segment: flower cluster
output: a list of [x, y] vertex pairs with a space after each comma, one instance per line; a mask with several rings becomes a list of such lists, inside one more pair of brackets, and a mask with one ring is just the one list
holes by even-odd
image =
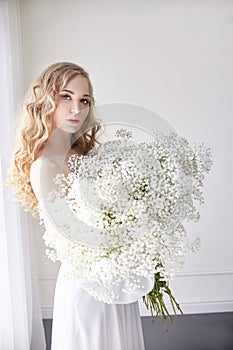
[[47, 254], [53, 259], [68, 263], [67, 274], [69, 278], [77, 278], [90, 281], [94, 284], [87, 290], [97, 299], [110, 303], [115, 302], [119, 296], [114, 287], [124, 282], [124, 287], [120, 290], [126, 293], [133, 293], [143, 287], [140, 278], [159, 277], [167, 288], [167, 281], [182, 268], [187, 250], [199, 249], [199, 238], [190, 244], [184, 225], [184, 219], [197, 221], [200, 216], [195, 203], [203, 203], [202, 187], [205, 174], [210, 171], [211, 165], [210, 149], [201, 144], [191, 147], [186, 139], [173, 132], [167, 135], [156, 133], [153, 142], [137, 144], [128, 140], [133, 137], [129, 131], [120, 129], [117, 133], [118, 139], [104, 143], [99, 149], [93, 149], [85, 156], [72, 155], [68, 162], [71, 171], [68, 175], [58, 174], [54, 180], [57, 187], [48, 195], [47, 208], [49, 213], [60, 213], [65, 204], [67, 215], [57, 217], [59, 230], [55, 230], [43, 209], [39, 207], [41, 222], [45, 224], [46, 231], [44, 235], [45, 242], [48, 247]]

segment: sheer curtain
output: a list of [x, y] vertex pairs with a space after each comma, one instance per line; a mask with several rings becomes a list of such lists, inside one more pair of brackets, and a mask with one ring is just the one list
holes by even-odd
[[19, 13], [19, 0], [0, 0], [0, 105], [1, 109], [0, 126], [0, 181], [1, 185], [0, 192], [0, 310], [0, 350], [44, 350], [46, 347], [38, 293], [36, 265], [35, 264], [35, 254], [33, 251], [33, 232], [30, 232], [30, 213], [26, 213], [13, 199], [10, 190], [4, 186], [10, 161], [12, 142], [14, 135], [14, 124], [17, 103], [19, 102], [22, 91], [21, 66], [20, 18]]

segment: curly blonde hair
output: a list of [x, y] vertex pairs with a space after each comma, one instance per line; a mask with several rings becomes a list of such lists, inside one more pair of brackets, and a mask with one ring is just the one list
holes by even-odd
[[30, 169], [32, 164], [39, 156], [45, 147], [46, 143], [53, 131], [52, 115], [56, 109], [56, 101], [58, 92], [62, 90], [67, 84], [71, 80], [78, 75], [85, 77], [88, 81], [90, 93], [90, 106], [88, 115], [82, 127], [84, 131], [79, 137], [71, 146], [72, 149], [78, 147], [80, 154], [85, 154], [98, 143], [96, 135], [100, 128], [100, 124], [95, 119], [92, 106], [96, 105], [95, 104], [92, 85], [88, 73], [81, 67], [73, 63], [65, 62], [59, 62], [51, 65], [44, 70], [28, 92], [24, 101], [22, 113], [17, 127], [16, 134], [17, 143], [14, 150], [10, 168], [8, 170], [8, 176], [6, 185], [13, 188], [13, 191], [17, 196], [16, 200], [25, 206], [25, 211], [31, 211], [33, 216], [37, 216], [37, 209], [38, 201], [33, 191], [30, 181]]

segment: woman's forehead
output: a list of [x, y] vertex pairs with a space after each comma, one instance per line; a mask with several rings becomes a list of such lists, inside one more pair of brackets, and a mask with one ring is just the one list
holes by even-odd
[[89, 94], [91, 93], [89, 84], [88, 79], [82, 76], [76, 76], [68, 81], [67, 83], [60, 88], [60, 91], [66, 91], [72, 93], [77, 93], [81, 92], [84, 94]]

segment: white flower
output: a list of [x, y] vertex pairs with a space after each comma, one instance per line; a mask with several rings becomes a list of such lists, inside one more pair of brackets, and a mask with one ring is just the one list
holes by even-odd
[[[203, 203], [202, 188], [205, 173], [209, 172], [212, 163], [209, 149], [197, 144], [193, 150], [187, 140], [174, 133], [168, 135], [156, 134], [153, 143], [127, 144], [127, 140], [133, 136], [125, 130], [119, 130], [117, 134], [120, 139], [105, 143], [97, 150], [92, 150], [85, 156], [72, 155], [68, 163], [72, 172], [66, 177], [59, 173], [54, 180], [59, 189], [49, 193], [46, 203], [47, 212], [39, 208], [41, 224], [45, 224], [46, 231], [43, 237], [48, 248], [46, 252], [51, 259], [65, 262], [71, 267], [67, 275], [71, 278], [85, 279], [96, 284], [94, 288], [90, 287], [88, 291], [99, 300], [111, 303], [119, 297], [114, 291], [114, 287], [125, 280], [124, 293], [133, 293], [140, 287], [137, 277], [153, 277], [157, 271], [167, 280], [183, 267], [185, 255], [188, 249], [197, 250], [200, 244], [198, 238], [190, 246], [183, 223], [185, 219], [197, 221], [200, 215], [195, 206], [195, 202]], [[57, 229], [54, 229], [53, 222], [57, 222]]]

